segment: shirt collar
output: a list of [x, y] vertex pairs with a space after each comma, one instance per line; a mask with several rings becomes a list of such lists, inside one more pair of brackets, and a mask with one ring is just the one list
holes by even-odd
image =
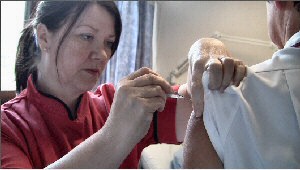
[[286, 43], [284, 47], [285, 48], [292, 47], [296, 44], [300, 42], [300, 31], [296, 33], [286, 42]]
[[299, 42], [300, 42], [300, 32], [297, 32], [287, 41], [283, 49], [278, 50], [278, 51], [273, 54], [272, 59], [267, 60], [261, 63], [251, 66], [252, 69], [256, 72], [264, 72], [280, 70], [296, 69], [300, 69], [300, 55], [299, 57], [300, 52], [300, 48], [298, 48], [292, 47]]
[[[75, 117], [74, 119], [71, 114], [71, 112], [67, 105], [61, 100], [51, 95], [43, 93], [37, 90], [35, 85], [33, 75], [31, 74], [28, 79], [27, 84], [27, 91], [28, 99], [33, 103], [40, 107], [44, 112], [49, 113], [55, 113], [60, 114], [56, 116], [61, 116], [67, 118], [65, 119], [69, 119], [73, 120], [77, 118]], [[77, 112], [80, 105], [80, 102], [84, 94], [82, 94], [77, 104]]]

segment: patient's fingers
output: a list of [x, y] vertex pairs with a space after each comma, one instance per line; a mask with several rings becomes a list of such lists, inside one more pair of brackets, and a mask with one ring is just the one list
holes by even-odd
[[193, 105], [193, 107], [196, 117], [200, 117], [202, 115], [204, 106], [203, 100], [204, 98], [204, 94], [202, 82], [202, 77], [204, 70], [205, 72], [205, 67], [206, 59], [203, 59], [203, 58], [196, 61], [193, 66], [191, 86], [191, 97]]
[[234, 70], [234, 60], [232, 58], [226, 57], [224, 57], [220, 59], [222, 63], [223, 73], [223, 77], [222, 84], [220, 90], [222, 92], [229, 86], [233, 78]]
[[235, 66], [234, 65], [235, 70], [234, 72], [233, 83], [235, 86], [239, 86], [240, 83], [246, 75], [246, 67], [243, 63], [243, 62], [239, 60], [235, 60], [234, 64]]
[[216, 90], [220, 89], [220, 88], [222, 84], [223, 71], [222, 70], [222, 64], [220, 60], [216, 58], [213, 58], [209, 60], [206, 66], [209, 74], [209, 79], [208, 88], [212, 90]]

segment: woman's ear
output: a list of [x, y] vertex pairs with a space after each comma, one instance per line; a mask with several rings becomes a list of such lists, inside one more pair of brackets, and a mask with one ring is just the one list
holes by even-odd
[[45, 25], [40, 23], [40, 24], [37, 25], [37, 37], [40, 49], [43, 51], [48, 49], [49, 43], [49, 32], [46, 26]]

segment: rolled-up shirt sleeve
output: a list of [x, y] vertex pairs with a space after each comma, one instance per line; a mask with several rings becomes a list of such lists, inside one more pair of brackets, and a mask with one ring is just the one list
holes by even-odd
[[224, 93], [221, 93], [217, 91], [213, 91], [208, 89], [208, 75], [205, 71], [202, 79], [204, 87], [204, 96], [205, 102], [203, 115], [204, 123], [206, 129], [210, 139], [221, 161], [224, 163], [224, 157], [227, 145], [226, 146], [226, 142], [228, 135], [229, 131], [232, 127], [234, 120], [239, 109], [239, 103], [237, 97], [236, 87], [231, 86], [226, 89]]

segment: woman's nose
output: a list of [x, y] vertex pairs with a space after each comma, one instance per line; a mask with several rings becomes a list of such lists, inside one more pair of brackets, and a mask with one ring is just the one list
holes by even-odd
[[95, 44], [93, 50], [92, 55], [92, 59], [99, 60], [107, 60], [109, 57], [107, 53], [106, 52], [105, 47], [103, 43], [96, 43], [96, 46]]

